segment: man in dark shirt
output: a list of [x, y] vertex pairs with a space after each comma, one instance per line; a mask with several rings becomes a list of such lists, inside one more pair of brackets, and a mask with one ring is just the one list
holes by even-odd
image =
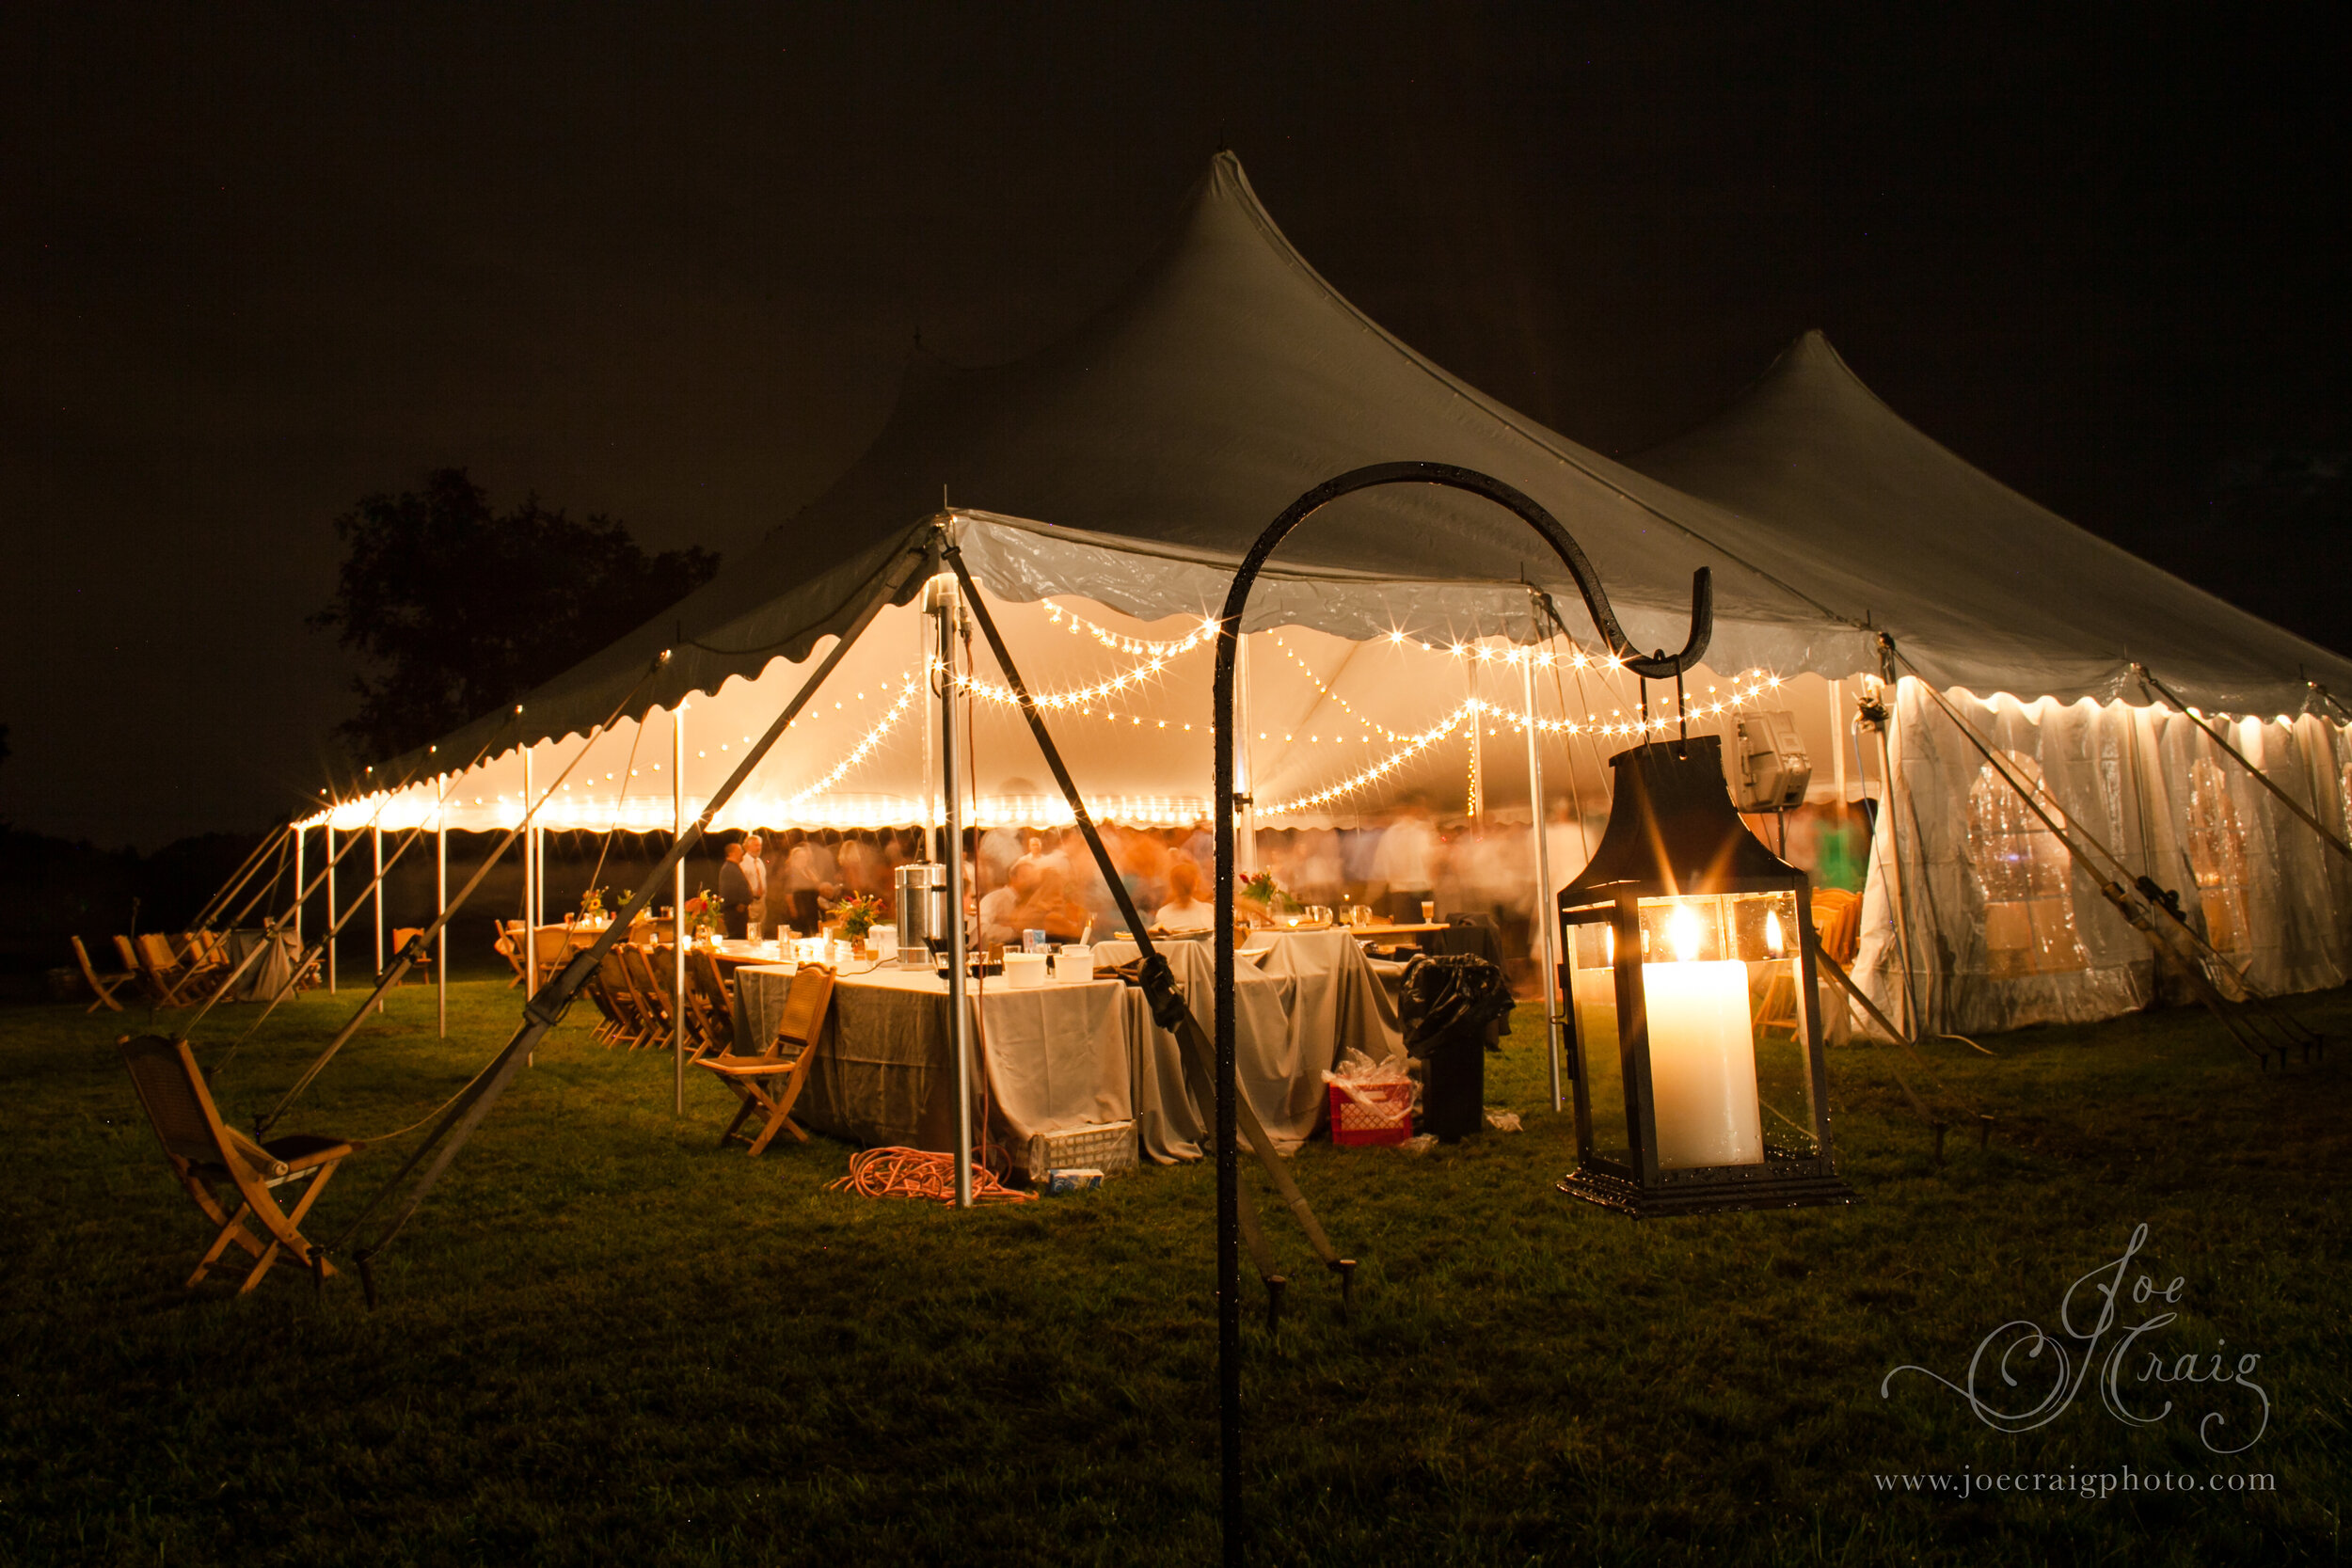
[[741, 940], [746, 936], [747, 919], [752, 897], [752, 888], [742, 867], [744, 849], [741, 844], [729, 844], [725, 851], [725, 860], [720, 871], [717, 891], [723, 927], [729, 940]]

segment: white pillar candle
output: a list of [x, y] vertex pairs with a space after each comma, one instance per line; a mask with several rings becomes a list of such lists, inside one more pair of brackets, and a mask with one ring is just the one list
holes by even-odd
[[[1659, 1164], [1661, 1169], [1760, 1164], [1763, 1159], [1751, 1026], [1747, 965], [1738, 960], [1685, 961], [1644, 963], [1643, 968]], [[1688, 951], [1696, 948], [1695, 920], [1687, 939], [1678, 915], [1674, 944]]]

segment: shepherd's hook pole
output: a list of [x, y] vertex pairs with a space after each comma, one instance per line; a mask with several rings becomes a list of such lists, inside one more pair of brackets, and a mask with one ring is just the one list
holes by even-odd
[[1627, 638], [1587, 558], [1566, 531], [1532, 499], [1491, 476], [1449, 465], [1406, 462], [1368, 466], [1343, 474], [1300, 496], [1258, 537], [1236, 574], [1218, 622], [1213, 702], [1216, 779], [1211, 800], [1216, 822], [1216, 979], [1218, 1003], [1216, 1040], [1216, 1152], [1218, 1192], [1217, 1281], [1222, 1535], [1226, 1561], [1241, 1560], [1239, 1212], [1234, 950], [1231, 937], [1235, 914], [1235, 826], [1241, 802], [1234, 785], [1234, 698], [1236, 656], [1249, 592], [1268, 558], [1292, 530], [1327, 502], [1356, 491], [1391, 483], [1429, 483], [1482, 496], [1511, 511], [1544, 536], [1574, 578], [1604, 644], [1644, 680], [1677, 677], [1703, 656], [1711, 632], [1711, 574], [1703, 566], [1693, 574], [1692, 631], [1683, 650], [1675, 656], [1643, 655]]

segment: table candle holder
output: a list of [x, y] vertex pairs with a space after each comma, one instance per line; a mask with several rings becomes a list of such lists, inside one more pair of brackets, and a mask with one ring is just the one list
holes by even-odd
[[1853, 1194], [1835, 1171], [1807, 879], [1748, 832], [1728, 798], [1718, 736], [1698, 736], [1635, 747], [1611, 759], [1616, 781], [1610, 821], [1588, 866], [1560, 895], [1579, 1164], [1559, 1185], [1563, 1192], [1638, 1217], [1851, 1201]]

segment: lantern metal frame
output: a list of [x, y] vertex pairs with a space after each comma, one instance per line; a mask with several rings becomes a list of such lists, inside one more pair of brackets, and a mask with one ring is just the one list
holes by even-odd
[[[1616, 781], [1610, 821], [1589, 864], [1558, 896], [1565, 955], [1559, 979], [1566, 997], [1578, 1166], [1557, 1184], [1563, 1193], [1640, 1218], [1701, 1212], [1848, 1203], [1854, 1196], [1836, 1168], [1808, 877], [1772, 853], [1741, 821], [1728, 796], [1718, 736], [1688, 736], [1631, 748], [1611, 759]], [[1814, 1147], [1810, 1152], [1773, 1143], [1759, 1122], [1760, 1164], [1661, 1168], [1641, 923], [1644, 901], [1756, 894], [1792, 895], [1797, 939], [1789, 954]], [[1604, 925], [1615, 934], [1611, 957], [1629, 1159], [1622, 1162], [1600, 1154], [1594, 1134], [1593, 1085], [1586, 1055], [1601, 1042], [1587, 1041], [1573, 986], [1576, 927]]]

